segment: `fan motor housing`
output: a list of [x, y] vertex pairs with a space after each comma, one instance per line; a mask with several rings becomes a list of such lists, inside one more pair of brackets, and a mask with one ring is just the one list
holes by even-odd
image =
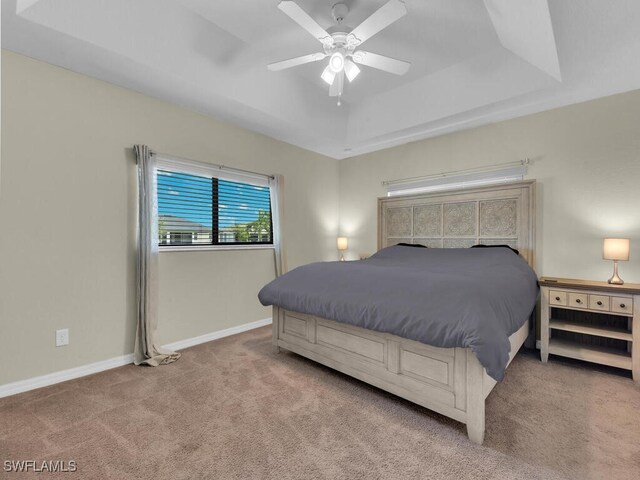
[[333, 46], [324, 45], [324, 51], [328, 56], [336, 52], [341, 52], [345, 56], [352, 54], [356, 47], [356, 45], [350, 44], [349, 45], [348, 38], [350, 32], [341, 31], [337, 31], [330, 34], [334, 42]]

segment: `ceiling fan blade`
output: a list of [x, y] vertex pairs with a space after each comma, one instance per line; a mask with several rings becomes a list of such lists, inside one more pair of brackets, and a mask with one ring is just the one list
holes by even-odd
[[329, 89], [329, 96], [334, 97], [342, 95], [343, 91], [344, 81], [344, 69], [335, 75], [334, 80]]
[[403, 75], [410, 69], [411, 63], [407, 62], [365, 51], [360, 50], [353, 53], [352, 58], [355, 63], [363, 65], [398, 75]]
[[333, 39], [329, 33], [324, 29], [298, 5], [294, 1], [284, 0], [278, 4], [278, 8], [281, 10], [324, 45], [331, 46], [334, 44]]
[[318, 52], [319, 53], [315, 53], [294, 58], [269, 64], [267, 68], [272, 71], [278, 71], [289, 68], [308, 63], [319, 61], [325, 58], [327, 54]]
[[390, 0], [365, 20], [348, 35], [348, 42], [352, 45], [356, 46], [361, 44], [379, 32], [405, 15], [407, 10], [403, 0]]

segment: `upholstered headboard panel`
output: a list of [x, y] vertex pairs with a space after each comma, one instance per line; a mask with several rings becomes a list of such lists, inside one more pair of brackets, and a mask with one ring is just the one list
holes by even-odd
[[522, 182], [481, 188], [416, 195], [380, 198], [378, 202], [378, 248], [382, 248], [400, 243], [421, 243], [433, 248], [464, 248], [480, 243], [488, 245], [505, 244], [517, 249], [532, 267], [534, 266], [534, 241], [535, 207], [534, 197], [535, 181]]

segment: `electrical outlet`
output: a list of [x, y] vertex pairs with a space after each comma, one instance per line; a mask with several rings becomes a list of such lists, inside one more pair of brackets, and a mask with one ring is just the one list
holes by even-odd
[[59, 329], [61, 330], [56, 330], [56, 347], [65, 346], [69, 344], [69, 329]]

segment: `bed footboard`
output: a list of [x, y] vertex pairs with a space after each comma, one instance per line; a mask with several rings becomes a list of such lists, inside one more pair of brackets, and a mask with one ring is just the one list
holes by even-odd
[[[432, 410], [466, 424], [469, 438], [477, 444], [483, 443], [485, 426], [485, 399], [495, 384], [469, 348], [438, 348], [389, 334], [373, 331], [274, 307], [273, 312], [273, 344], [277, 350], [283, 348], [308, 358]], [[511, 337], [513, 357], [527, 337], [529, 322]]]

